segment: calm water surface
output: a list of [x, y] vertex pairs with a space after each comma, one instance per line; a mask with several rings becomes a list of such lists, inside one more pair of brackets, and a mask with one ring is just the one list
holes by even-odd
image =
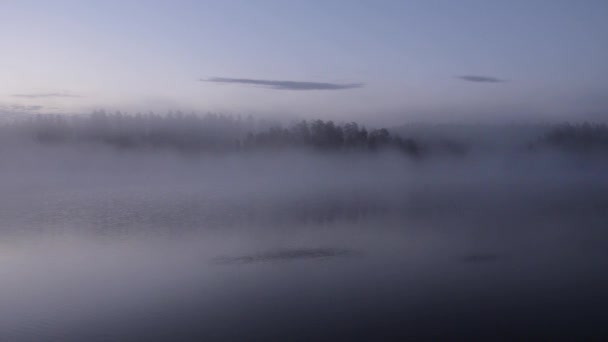
[[318, 163], [323, 175], [297, 171], [266, 176], [264, 163], [246, 170], [256, 178], [238, 178], [234, 167], [225, 168], [224, 174], [209, 172], [208, 183], [195, 181], [198, 171], [192, 165], [166, 173], [146, 173], [142, 166], [138, 177], [132, 177], [129, 168], [118, 163], [107, 174], [88, 169], [74, 177], [60, 177], [68, 166], [54, 166], [60, 172], [51, 177], [26, 168], [11, 180], [5, 176], [0, 184], [11, 193], [0, 196], [0, 280], [0, 341], [206, 341], [297, 340], [358, 341], [482, 339], [486, 340], [551, 339], [598, 339], [607, 338], [608, 270], [607, 188], [594, 168], [586, 174], [547, 177], [524, 166], [518, 176], [499, 182], [504, 175], [467, 178], [466, 169], [451, 168], [451, 179], [428, 181], [420, 171], [414, 180], [401, 181], [397, 173], [385, 174], [373, 167], [378, 177], [369, 182], [370, 168], [344, 177], [329, 176], [337, 166]]

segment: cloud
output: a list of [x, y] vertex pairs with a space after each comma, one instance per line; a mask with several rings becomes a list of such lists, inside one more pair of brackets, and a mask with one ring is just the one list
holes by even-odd
[[202, 79], [199, 81], [228, 84], [240, 84], [255, 85], [280, 90], [342, 90], [347, 89], [360, 88], [365, 85], [362, 83], [357, 83], [343, 84], [335, 83], [313, 82], [294, 81], [276, 80], [244, 79], [246, 78], [234, 78], [214, 77], [216, 78]]
[[0, 123], [6, 120], [11, 120], [17, 118], [36, 114], [37, 113], [41, 113], [41, 110], [45, 110], [46, 108], [42, 106], [34, 105], [5, 104], [0, 104]]
[[461, 76], [457, 76], [457, 78], [465, 81], [481, 83], [502, 83], [507, 81], [505, 80], [489, 76], [469, 75], [465, 75]]
[[37, 105], [12, 105], [8, 108], [15, 111], [38, 111], [44, 108], [43, 106]]
[[4, 112], [26, 112], [39, 111], [46, 108], [44, 106], [36, 105], [32, 105], [10, 104], [0, 104], [0, 110]]
[[83, 97], [79, 95], [78, 95], [63, 93], [28, 93], [24, 94], [16, 94], [12, 95], [13, 97], [28, 98], [32, 99], [41, 98], [74, 98]]

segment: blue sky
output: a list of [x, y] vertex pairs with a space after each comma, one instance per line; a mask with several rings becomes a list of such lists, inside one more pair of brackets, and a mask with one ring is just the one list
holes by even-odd
[[60, 0], [52, 1], [0, 0], [0, 76], [0, 110], [4, 112], [88, 112], [96, 108], [127, 111], [168, 110], [220, 111], [230, 113], [306, 116], [397, 123], [415, 121], [590, 119], [605, 120], [608, 113], [608, 0], [499, 0], [305, 1], [292, 0], [198, 1]]

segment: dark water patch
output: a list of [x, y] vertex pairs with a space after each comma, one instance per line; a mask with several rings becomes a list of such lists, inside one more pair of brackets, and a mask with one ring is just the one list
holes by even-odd
[[244, 264], [270, 262], [285, 261], [292, 261], [306, 259], [323, 259], [339, 257], [346, 257], [363, 255], [360, 251], [350, 249], [338, 248], [295, 248], [291, 249], [280, 249], [252, 254], [237, 256], [221, 256], [213, 259], [213, 262], [217, 264]]
[[466, 263], [484, 263], [495, 262], [499, 260], [500, 260], [501, 256], [500, 254], [492, 253], [473, 253], [467, 255], [462, 258], [462, 261]]

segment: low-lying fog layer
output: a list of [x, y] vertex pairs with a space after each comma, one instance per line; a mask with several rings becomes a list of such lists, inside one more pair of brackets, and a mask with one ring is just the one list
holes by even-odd
[[531, 337], [594, 338], [606, 336], [605, 317], [608, 253], [608, 159], [555, 151], [504, 150], [500, 153], [473, 153], [417, 159], [396, 150], [329, 152], [298, 148], [269, 149], [241, 152], [192, 154], [163, 149], [126, 149], [80, 143], [60, 144], [5, 144], [0, 150], [0, 341], [96, 341], [155, 340], [178, 341], [291, 340], [374, 340], [474, 338], [511, 340]]

